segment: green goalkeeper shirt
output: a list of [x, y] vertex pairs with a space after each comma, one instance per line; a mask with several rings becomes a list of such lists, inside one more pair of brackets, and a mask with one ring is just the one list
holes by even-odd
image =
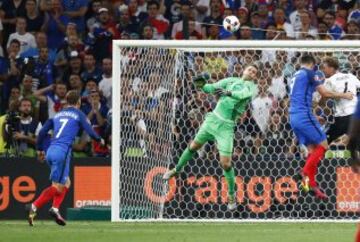
[[206, 93], [214, 93], [216, 89], [221, 88], [231, 92], [231, 96], [221, 96], [219, 100], [213, 113], [217, 116], [225, 121], [233, 123], [237, 121], [239, 117], [243, 114], [248, 104], [256, 92], [256, 85], [251, 81], [244, 81], [243, 79], [235, 77], [229, 77], [212, 84], [207, 84], [203, 86], [202, 90]]

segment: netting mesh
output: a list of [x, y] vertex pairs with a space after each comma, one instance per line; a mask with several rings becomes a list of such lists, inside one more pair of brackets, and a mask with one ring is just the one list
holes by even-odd
[[[270, 219], [285, 218], [295, 219], [299, 218], [320, 219], [356, 218], [359, 211], [358, 179], [346, 165], [347, 154], [341, 142], [331, 146], [326, 159], [321, 162], [317, 179], [319, 185], [329, 197], [329, 201], [325, 202], [318, 201], [311, 196], [300, 192], [294, 176], [304, 164], [294, 135], [290, 128], [288, 111], [289, 101], [289, 81], [294, 72], [299, 68], [299, 55], [306, 50], [292, 49], [251, 49], [213, 50], [146, 48], [122, 48], [121, 53], [121, 87], [120, 104], [121, 108], [120, 153], [120, 218], [185, 218], [196, 219], [251, 218]], [[205, 72], [210, 74], [212, 82], [231, 76], [241, 77], [244, 65], [256, 63], [260, 68], [260, 76], [256, 82], [258, 86], [257, 94], [236, 126], [232, 162], [235, 168], [236, 180], [236, 195], [239, 206], [234, 213], [226, 210], [227, 194], [227, 186], [222, 174], [216, 144], [211, 142], [203, 146], [178, 177], [170, 180], [168, 185], [161, 178], [168, 167], [174, 167], [182, 153], [196, 133], [206, 114], [215, 108], [217, 100], [216, 96], [207, 94], [195, 89], [192, 80], [194, 76]], [[330, 56], [338, 58], [342, 72], [350, 72], [360, 78], [360, 57], [355, 50], [344, 51], [333, 49], [313, 51], [320, 69], [323, 57]], [[333, 105], [330, 100], [325, 106], [314, 105], [314, 113], [325, 130], [333, 121]]]

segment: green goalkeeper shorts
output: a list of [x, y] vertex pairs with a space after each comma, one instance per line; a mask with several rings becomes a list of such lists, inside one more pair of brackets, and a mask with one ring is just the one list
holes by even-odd
[[215, 140], [217, 144], [217, 147], [221, 156], [232, 156], [233, 149], [234, 133], [234, 123], [227, 122], [222, 120], [213, 113], [209, 113], [206, 117], [204, 121], [196, 135], [194, 141], [199, 144], [203, 144], [209, 141]]

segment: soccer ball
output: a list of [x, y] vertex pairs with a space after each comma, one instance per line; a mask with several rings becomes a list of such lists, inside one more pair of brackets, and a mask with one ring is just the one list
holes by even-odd
[[234, 32], [238, 30], [240, 27], [240, 23], [237, 17], [232, 15], [231, 16], [227, 16], [223, 21], [223, 25], [224, 29], [230, 32]]

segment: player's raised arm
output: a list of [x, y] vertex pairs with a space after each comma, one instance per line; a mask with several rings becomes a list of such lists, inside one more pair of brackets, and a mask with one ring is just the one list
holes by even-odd
[[44, 150], [43, 145], [44, 139], [45, 141], [46, 136], [51, 129], [53, 129], [54, 125], [53, 123], [53, 119], [50, 119], [46, 121], [44, 125], [41, 129], [37, 138], [36, 143], [36, 147], [38, 151], [42, 151]]

